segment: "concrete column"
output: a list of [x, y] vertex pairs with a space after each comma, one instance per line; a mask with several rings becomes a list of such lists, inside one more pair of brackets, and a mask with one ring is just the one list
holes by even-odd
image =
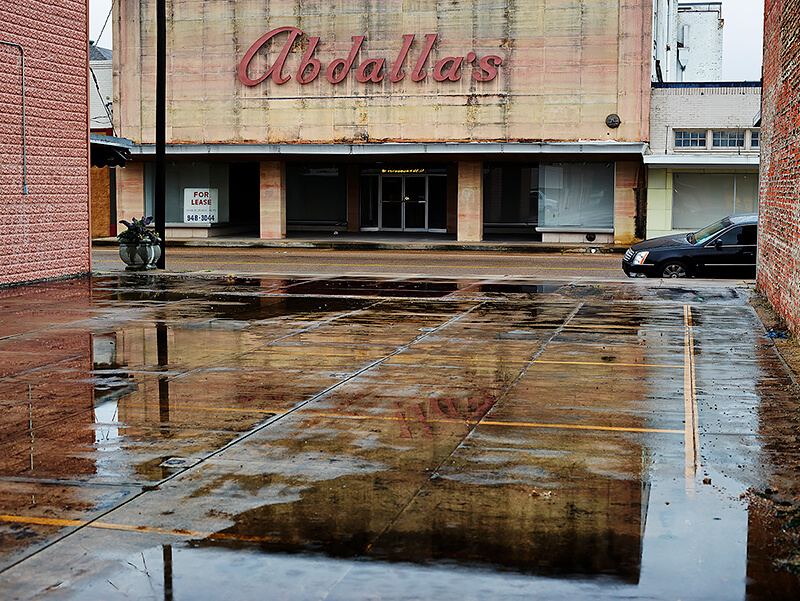
[[614, 240], [616, 244], [631, 244], [635, 239], [636, 197], [635, 190], [638, 184], [640, 163], [631, 161], [627, 162], [620, 161], [615, 163], [616, 177], [614, 207]]
[[457, 239], [461, 242], [478, 242], [483, 240], [483, 196], [482, 173], [482, 162], [458, 162], [458, 220]]
[[260, 226], [260, 239], [280, 239], [286, 237], [286, 188], [285, 163], [277, 161], [260, 162], [259, 220]]
[[130, 221], [133, 217], [139, 219], [145, 216], [145, 193], [144, 162], [129, 162], [126, 167], [117, 169], [116, 186], [117, 201], [116, 206], [116, 216], [111, 216], [114, 224], [123, 219]]

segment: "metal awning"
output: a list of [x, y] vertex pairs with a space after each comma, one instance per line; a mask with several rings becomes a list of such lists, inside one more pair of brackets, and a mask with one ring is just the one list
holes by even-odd
[[122, 138], [100, 134], [90, 133], [91, 161], [91, 165], [97, 167], [114, 167], [119, 166], [124, 167], [127, 162], [131, 159], [130, 149], [134, 148], [134, 142], [130, 140]]
[[[246, 143], [166, 144], [166, 153], [172, 156], [187, 155], [191, 156], [216, 155], [351, 156], [371, 157], [376, 156], [388, 157], [395, 156], [399, 158], [405, 155], [426, 155], [431, 156], [464, 155], [492, 156], [532, 154], [537, 155], [631, 155], [642, 157], [648, 144], [641, 142], [575, 141], [571, 142], [423, 142], [341, 143], [250, 144]], [[155, 155], [155, 144], [137, 144], [131, 151], [137, 155]]]
[[740, 155], [736, 154], [721, 154], [696, 154], [644, 155], [644, 161], [645, 165], [652, 168], [669, 168], [678, 169], [682, 168], [701, 169], [748, 169], [757, 170], [759, 166], [759, 154], [753, 154]]

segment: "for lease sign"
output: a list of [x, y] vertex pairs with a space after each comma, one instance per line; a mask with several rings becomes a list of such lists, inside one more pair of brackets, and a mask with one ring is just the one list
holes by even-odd
[[214, 188], [184, 188], [184, 223], [214, 223], [218, 222], [218, 189]]

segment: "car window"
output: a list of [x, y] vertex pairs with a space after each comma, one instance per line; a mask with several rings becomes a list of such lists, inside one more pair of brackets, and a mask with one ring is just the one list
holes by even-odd
[[727, 218], [711, 224], [705, 227], [694, 234], [695, 244], [703, 244], [730, 225], [730, 222]]
[[756, 245], [756, 226], [740, 226], [732, 228], [723, 234], [717, 239], [721, 241], [723, 246], [735, 246]]
[[737, 244], [744, 245], [757, 245], [757, 225], [749, 225], [747, 226], [743, 226], [741, 234]]
[[719, 240], [723, 246], [733, 246], [738, 244], [738, 241], [742, 233], [742, 227], [734, 227], [727, 231], [722, 234], [715, 242], [716, 244]]

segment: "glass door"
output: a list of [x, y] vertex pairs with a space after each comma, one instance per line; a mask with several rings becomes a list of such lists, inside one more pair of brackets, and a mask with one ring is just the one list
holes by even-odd
[[365, 231], [430, 232], [447, 233], [448, 199], [447, 170], [443, 167], [398, 169], [378, 168], [362, 169], [360, 199], [361, 229]]
[[403, 206], [404, 202], [403, 187], [403, 176], [384, 176], [381, 177], [381, 202], [380, 229], [402, 231], [403, 227]]
[[427, 231], [427, 199], [426, 182], [427, 178], [425, 175], [411, 176], [406, 175], [404, 179], [404, 231]]
[[381, 175], [380, 230], [397, 231], [427, 231], [427, 175]]

